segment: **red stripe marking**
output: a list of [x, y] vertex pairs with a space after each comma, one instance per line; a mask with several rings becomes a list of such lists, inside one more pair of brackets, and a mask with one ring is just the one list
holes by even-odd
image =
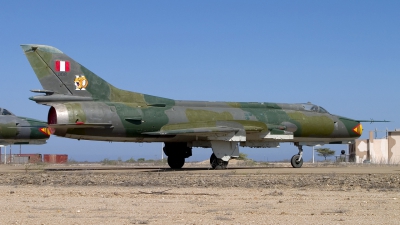
[[56, 71], [60, 71], [60, 61], [56, 61], [55, 64], [55, 69]]
[[69, 61], [65, 61], [65, 71], [68, 72], [70, 71], [70, 65]]

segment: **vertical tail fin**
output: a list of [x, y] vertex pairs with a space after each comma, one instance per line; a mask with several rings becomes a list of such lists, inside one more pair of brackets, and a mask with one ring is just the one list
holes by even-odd
[[44, 45], [27, 44], [21, 46], [25, 54], [42, 86], [46, 90], [37, 92], [51, 93], [63, 95], [86, 97], [92, 98], [93, 100], [119, 102], [132, 103], [154, 104], [167, 102], [171, 103], [173, 100], [119, 89], [113, 86], [59, 50], [53, 47]]
[[21, 45], [24, 52], [43, 88], [58, 94], [82, 96], [100, 100], [110, 100], [112, 88], [116, 89], [104, 80], [56, 48], [44, 45], [31, 45]]

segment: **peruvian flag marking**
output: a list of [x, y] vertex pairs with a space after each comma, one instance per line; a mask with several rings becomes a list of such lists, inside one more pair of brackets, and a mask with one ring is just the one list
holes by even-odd
[[71, 71], [70, 70], [70, 65], [69, 61], [55, 61], [55, 67], [56, 71], [67, 72]]

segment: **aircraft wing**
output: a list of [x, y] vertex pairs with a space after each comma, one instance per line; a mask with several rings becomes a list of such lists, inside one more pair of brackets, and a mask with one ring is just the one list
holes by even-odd
[[200, 136], [207, 137], [208, 140], [240, 141], [246, 141], [246, 135], [257, 135], [261, 141], [261, 139], [289, 139], [293, 138], [293, 134], [282, 130], [275, 129], [280, 127], [272, 125], [269, 127], [265, 124], [258, 121], [212, 121], [214, 122], [194, 123], [187, 123], [171, 124], [163, 126], [160, 131], [148, 132], [141, 133], [147, 135], [160, 135], [164, 136], [171, 135]]
[[199, 135], [197, 136], [208, 135], [214, 133], [224, 133], [237, 132], [241, 129], [237, 128], [219, 126], [217, 127], [206, 127], [196, 128], [186, 129], [168, 130], [164, 130], [153, 132], [145, 132], [141, 134], [154, 135]]
[[76, 122], [78, 123], [59, 124], [49, 124], [48, 127], [51, 128], [57, 129], [64, 128], [73, 129], [92, 128], [97, 128], [106, 129], [113, 128], [112, 124], [110, 123], [82, 123]]
[[153, 135], [175, 135], [196, 136], [200, 136], [205, 137], [209, 140], [213, 140], [234, 141], [246, 141], [246, 134], [244, 130], [239, 128], [234, 127], [222, 126], [217, 126], [213, 127], [197, 127], [178, 129], [161, 129], [160, 131], [152, 132], [145, 132], [142, 134]]

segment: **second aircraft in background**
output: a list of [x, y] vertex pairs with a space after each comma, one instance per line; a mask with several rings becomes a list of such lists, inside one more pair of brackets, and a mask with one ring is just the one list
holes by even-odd
[[33, 119], [25, 117], [17, 116], [12, 113], [8, 110], [4, 108], [0, 108], [0, 145], [5, 145], [36, 144], [45, 144], [50, 135], [46, 122]]

